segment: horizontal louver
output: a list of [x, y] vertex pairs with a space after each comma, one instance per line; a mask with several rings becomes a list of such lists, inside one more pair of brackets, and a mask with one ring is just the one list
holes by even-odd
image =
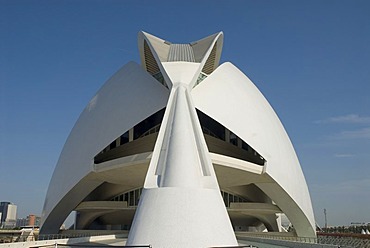
[[212, 50], [202, 70], [202, 72], [208, 75], [212, 73], [214, 69], [215, 64], [216, 54], [217, 42], [216, 42], [212, 49]]
[[149, 73], [153, 75], [154, 74], [158, 73], [160, 70], [154, 57], [150, 49], [148, 43], [147, 45], [147, 41], [144, 41], [144, 51], [145, 63], [146, 69]]

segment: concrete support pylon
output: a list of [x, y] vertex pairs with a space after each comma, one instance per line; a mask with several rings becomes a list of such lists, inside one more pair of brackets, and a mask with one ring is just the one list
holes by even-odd
[[236, 246], [237, 243], [229, 217], [222, 199], [215, 174], [196, 113], [187, 84], [178, 83], [173, 85], [167, 106], [146, 178], [143, 190], [128, 239], [127, 245], [149, 244], [153, 247], [200, 247], [223, 246]]

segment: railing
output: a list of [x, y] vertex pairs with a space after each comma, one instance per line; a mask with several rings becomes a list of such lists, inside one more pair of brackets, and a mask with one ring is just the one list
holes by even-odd
[[287, 241], [297, 242], [306, 243], [318, 243], [318, 238], [316, 237], [301, 237], [282, 235], [273, 235], [266, 233], [267, 234], [255, 233], [237, 233], [237, 237], [252, 237], [266, 239], [278, 240]]
[[258, 248], [258, 247], [250, 245], [243, 245], [241, 246], [224, 246], [210, 247], [208, 248]]
[[[128, 233], [120, 231], [112, 231], [108, 232], [94, 232], [72, 233], [51, 234], [39, 235], [35, 234], [27, 235], [21, 235], [13, 236], [14, 240], [5, 243], [23, 242], [25, 241], [30, 242], [25, 245], [22, 245], [22, 247], [35, 248], [53, 248], [64, 247], [62, 248], [71, 247], [82, 248], [103, 247], [126, 248], [152, 248], [151, 244], [133, 245], [123, 245], [123, 240], [127, 238]], [[105, 244], [102, 240], [109, 240], [115, 237], [118, 239], [116, 243], [112, 244]], [[99, 237], [100, 236], [108, 236], [106, 237]]]
[[44, 234], [40, 235], [36, 233], [29, 233], [25, 235], [20, 235], [17, 233], [4, 235], [4, 233], [0, 238], [0, 243], [25, 242], [26, 241], [39, 241], [54, 240], [72, 238], [79, 238], [95, 236], [112, 235], [116, 235], [118, 234], [122, 236], [126, 236], [126, 238], [128, 234], [121, 231], [120, 232], [116, 231], [118, 232], [94, 232], [74, 233], [48, 234]]
[[116, 231], [118, 232], [108, 232], [110, 233], [104, 232], [93, 232], [75, 233], [68, 233], [62, 234], [64, 233], [58, 234], [49, 234], [35, 235], [36, 241], [41, 240], [50, 240], [59, 239], [74, 238], [78, 238], [96, 236], [111, 235], [120, 234], [124, 235], [125, 233], [120, 232]]
[[[317, 233], [317, 237], [300, 237], [292, 236], [287, 233], [283, 235], [265, 233], [251, 233], [237, 232], [236, 234], [238, 238], [248, 240], [248, 238], [253, 238], [269, 240], [274, 240], [303, 243], [316, 244], [321, 244], [334, 245], [342, 247], [353, 247], [370, 248], [370, 235], [331, 233]], [[0, 243], [20, 242], [31, 241], [39, 241], [56, 240], [54, 244], [41, 245], [36, 247], [55, 247], [59, 246], [82, 247], [106, 247], [110, 245], [95, 244], [93, 245], [71, 244], [61, 244], [57, 242], [58, 239], [81, 238], [85, 237], [109, 235], [118, 235], [122, 238], [127, 238], [128, 233], [119, 231], [115, 232], [95, 232], [73, 233], [50, 234], [38, 235], [34, 233], [30, 233], [27, 235], [18, 235], [18, 233], [3, 235], [0, 238]], [[116, 247], [128, 247], [126, 248], [135, 247], [151, 247], [150, 245], [130, 246], [115, 246]], [[241, 248], [252, 247], [254, 246], [237, 246], [235, 247]]]
[[342, 247], [353, 247], [370, 248], [370, 235], [362, 234], [337, 233], [318, 233], [318, 243], [323, 244], [332, 244], [339, 245]]
[[257, 234], [251, 233], [237, 233], [237, 236], [241, 238], [243, 237], [248, 238], [255, 238], [286, 241], [304, 243], [319, 244], [334, 245], [339, 246], [342, 248], [349, 247], [353, 247], [370, 248], [370, 235], [353, 234], [349, 234], [335, 233], [337, 234], [329, 233], [317, 233], [317, 237], [303, 237], [276, 235], [272, 235], [267, 233], [265, 234], [255, 233]]
[[44, 245], [34, 246], [28, 247], [31, 248], [44, 248], [51, 247], [49, 248], [66, 247], [81, 247], [85, 248], [94, 247], [106, 247], [123, 248], [152, 248], [152, 246], [150, 245], [133, 245], [123, 246], [115, 245], [111, 245], [105, 244], [107, 245], [101, 244], [89, 244], [91, 245], [85, 244], [60, 244], [56, 243], [54, 244]]

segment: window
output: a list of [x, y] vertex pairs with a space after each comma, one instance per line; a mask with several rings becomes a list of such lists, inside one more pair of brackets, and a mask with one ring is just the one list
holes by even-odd
[[238, 145], [238, 140], [237, 142], [238, 138], [234, 133], [230, 132], [230, 143], [236, 146]]
[[225, 129], [222, 125], [205, 114], [198, 110], [197, 109], [197, 114], [204, 133], [212, 136], [219, 139], [224, 140], [225, 140]]
[[165, 109], [165, 108], [161, 110], [150, 116], [141, 122], [134, 126], [134, 139], [137, 139], [144, 136], [141, 136], [147, 132], [147, 131], [156, 126], [161, 124], [164, 115]]
[[110, 146], [110, 149], [112, 149], [116, 148], [116, 140], [115, 140], [110, 144], [109, 148]]
[[120, 136], [120, 143], [121, 145], [129, 142], [129, 131], [126, 132]]
[[207, 78], [207, 75], [205, 73], [201, 72], [198, 77], [197, 80], [196, 85], [195, 83], [194, 87], [200, 83], [206, 78]]

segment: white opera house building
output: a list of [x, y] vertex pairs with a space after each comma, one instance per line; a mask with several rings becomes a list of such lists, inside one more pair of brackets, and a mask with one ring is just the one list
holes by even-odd
[[293, 235], [300, 237], [315, 237], [315, 223], [309, 191], [295, 151], [280, 120], [266, 99], [246, 75], [230, 62], [219, 64], [223, 43], [223, 33], [221, 32], [191, 43], [175, 44], [141, 31], [138, 37], [141, 65], [131, 62], [125, 65], [108, 80], [86, 106], [73, 128], [64, 146], [50, 182], [43, 210], [41, 234], [58, 233], [60, 226], [72, 211], [76, 211], [75, 230], [130, 230], [127, 244], [151, 244], [155, 247], [200, 247], [228, 245], [236, 245], [235, 232], [285, 232], [281, 219], [286, 217], [291, 224]]

